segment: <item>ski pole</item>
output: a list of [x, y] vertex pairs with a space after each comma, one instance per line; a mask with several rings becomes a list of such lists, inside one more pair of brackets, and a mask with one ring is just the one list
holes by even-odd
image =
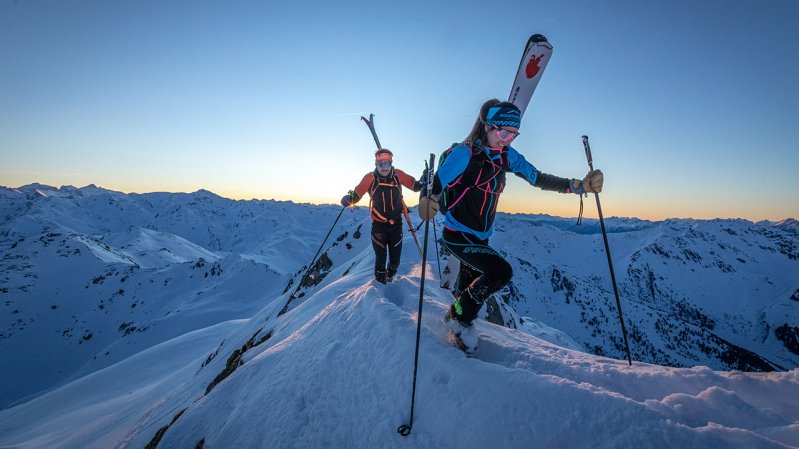
[[416, 234], [416, 230], [413, 226], [405, 204], [403, 199], [402, 206], [403, 204], [403, 214], [405, 218], [408, 225], [409, 230], [412, 235], [418, 251], [421, 257], [422, 251], [420, 243]]
[[322, 243], [317, 251], [308, 267], [298, 283], [297, 287], [292, 293], [289, 298], [287, 302], [278, 314], [280, 316], [287, 312], [290, 302], [295, 299], [295, 295], [299, 290], [302, 285], [302, 281], [314, 265], [317, 257], [321, 251], [324, 245], [341, 216], [343, 212], [348, 206], [343, 206], [324, 239]]
[[[611, 256], [608, 239], [603, 217], [599, 196], [595, 191], [595, 196], [600, 223], [603, 236], [606, 253], [616, 302], [627, 355], [628, 362], [631, 367], [631, 356], [629, 347], [627, 334], [623, 318], [621, 305]], [[588, 136], [583, 135], [582, 140], [590, 171], [593, 170], [593, 164], [591, 151]]]
[[437, 262], [439, 277], [439, 282], [441, 279], [441, 275], [442, 277], [441, 271], [438, 240], [435, 220], [432, 220], [433, 222], [434, 237], [436, 248], [436, 254]]
[[[438, 241], [436, 228], [436, 224], [435, 220], [431, 220], [433, 221], [434, 239], [436, 247], [436, 252], [437, 264], [439, 276], [439, 280], [441, 280], [441, 270], [439, 252], [438, 245]], [[428, 170], [429, 168], [426, 160], [425, 162], [425, 169]]]
[[[412, 431], [415, 402], [416, 383], [418, 366], [421, 326], [424, 294], [424, 285], [426, 273], [426, 264], [429, 229], [429, 220], [425, 220], [424, 243], [423, 247], [421, 276], [417, 323], [416, 343], [413, 378], [412, 397], [409, 423], [401, 425], [397, 430], [402, 436], [408, 436]], [[428, 199], [431, 195], [433, 184], [433, 173], [432, 169], [435, 155], [430, 153], [430, 168], [427, 175], [427, 193]]]

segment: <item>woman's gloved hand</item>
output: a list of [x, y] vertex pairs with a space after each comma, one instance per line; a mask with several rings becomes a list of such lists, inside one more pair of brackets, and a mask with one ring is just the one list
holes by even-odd
[[425, 221], [433, 219], [440, 209], [440, 205], [437, 201], [437, 196], [434, 195], [429, 197], [426, 196], [421, 198], [419, 203], [418, 210], [420, 218]]

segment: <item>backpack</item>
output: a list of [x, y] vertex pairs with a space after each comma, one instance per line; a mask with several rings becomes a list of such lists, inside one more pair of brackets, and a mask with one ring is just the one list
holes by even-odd
[[[471, 152], [471, 157], [469, 163], [461, 176], [451, 183], [451, 185], [460, 181], [465, 185], [472, 185], [476, 181], [475, 168], [480, 165], [479, 159], [474, 158], [475, 153], [474, 148], [470, 146]], [[455, 192], [446, 185], [443, 185], [439, 199], [440, 213], [445, 214], [454, 203], [456, 201]], [[437, 167], [440, 167], [451, 153], [454, 148], [464, 144], [464, 142], [455, 142], [446, 150], [440, 155]]]
[[[475, 150], [474, 146], [470, 146], [471, 156], [468, 165], [462, 174], [447, 186], [442, 186], [442, 192], [439, 198], [440, 211], [444, 214], [454, 206], [463, 194], [465, 189], [467, 190], [478, 186], [484, 161], [484, 157], [474, 157], [480, 155], [482, 149]], [[451, 153], [454, 148], [464, 144], [455, 142], [439, 156], [438, 168], [440, 167]], [[505, 171], [509, 170], [507, 157], [503, 157], [499, 163], [503, 167]]]
[[401, 185], [397, 176], [392, 169], [389, 179], [380, 177], [378, 173], [374, 172], [374, 179], [369, 189], [371, 214], [374, 221], [391, 224], [400, 223], [404, 206], [402, 196]]

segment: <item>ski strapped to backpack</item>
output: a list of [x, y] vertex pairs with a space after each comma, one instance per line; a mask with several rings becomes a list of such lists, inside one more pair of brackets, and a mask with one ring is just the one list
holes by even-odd
[[366, 123], [370, 130], [375, 142], [378, 149], [378, 150], [382, 149], [382, 147], [380, 143], [374, 127], [374, 114], [370, 114], [369, 119], [366, 118], [362, 116], [361, 115], [361, 119]]
[[508, 100], [519, 108], [523, 116], [537, 86], [552, 55], [553, 47], [548, 41], [546, 37], [540, 34], [534, 34], [529, 38], [522, 55], [514, 82]]

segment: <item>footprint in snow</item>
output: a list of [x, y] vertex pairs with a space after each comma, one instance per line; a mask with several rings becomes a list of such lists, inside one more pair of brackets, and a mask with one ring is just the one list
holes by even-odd
[[405, 309], [405, 296], [402, 289], [394, 282], [387, 284], [382, 286], [382, 288], [385, 298], [390, 302], [402, 309]]

